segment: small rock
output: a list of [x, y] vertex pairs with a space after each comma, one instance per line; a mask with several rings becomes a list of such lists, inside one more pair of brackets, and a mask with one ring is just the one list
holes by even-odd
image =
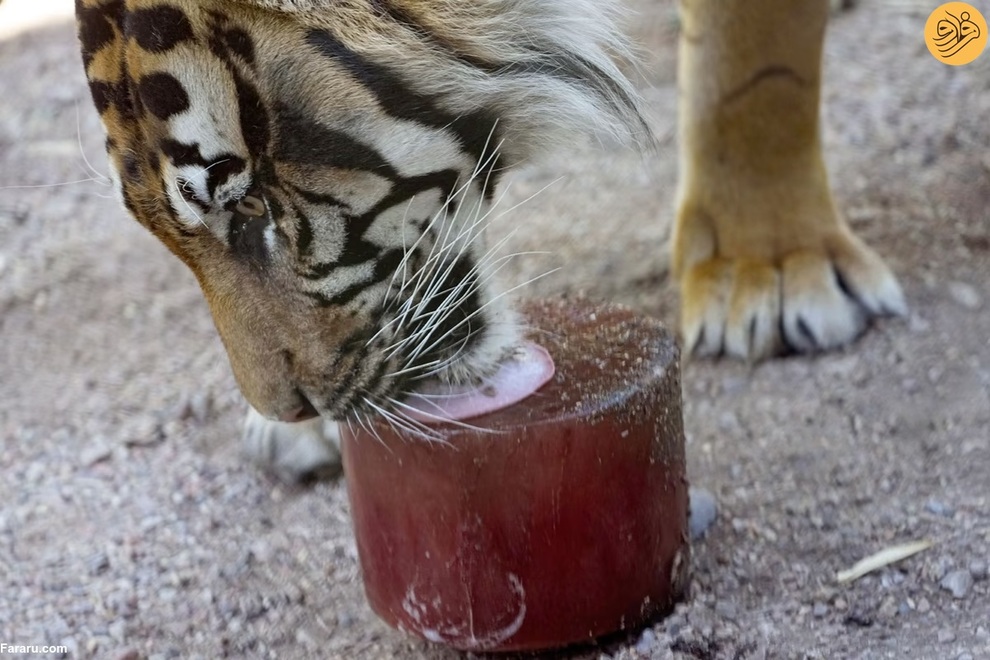
[[911, 394], [918, 392], [920, 388], [918, 382], [915, 378], [907, 378], [902, 381], [902, 387], [906, 393]]
[[964, 652], [959, 654], [956, 658], [956, 660], [974, 660], [974, 656], [968, 652]]
[[687, 620], [683, 615], [675, 613], [667, 618], [665, 622], [666, 626], [666, 634], [673, 638], [677, 638], [680, 633], [687, 625]]
[[927, 575], [932, 581], [937, 582], [941, 581], [950, 571], [953, 565], [953, 560], [946, 555], [942, 555], [924, 567]]
[[106, 554], [102, 552], [99, 552], [87, 558], [86, 562], [89, 573], [94, 576], [104, 573], [110, 566], [109, 560]]
[[893, 596], [887, 596], [881, 604], [877, 612], [879, 617], [885, 620], [893, 619], [898, 613], [898, 604], [896, 600]]
[[206, 422], [212, 413], [213, 403], [211, 396], [207, 393], [203, 392], [198, 392], [185, 399], [179, 406], [179, 417], [184, 420], [191, 419], [197, 423], [202, 424]]
[[946, 644], [951, 643], [955, 641], [956, 637], [955, 633], [950, 630], [944, 629], [937, 632], [937, 639], [939, 643]]
[[718, 422], [719, 429], [724, 432], [727, 433], [738, 431], [741, 427], [738, 417], [735, 412], [728, 410], [722, 413], [719, 417]]
[[64, 637], [59, 642], [60, 645], [66, 647], [68, 654], [66, 657], [74, 658], [79, 656], [79, 646], [74, 637]]
[[79, 456], [80, 464], [84, 467], [92, 467], [92, 466], [110, 459], [113, 452], [112, 447], [101, 442], [96, 444], [91, 445], [81, 450]]
[[165, 436], [161, 425], [150, 419], [140, 419], [131, 423], [125, 433], [125, 444], [129, 446], [138, 447], [143, 447], [155, 445], [163, 441]]
[[39, 462], [33, 462], [28, 465], [24, 473], [24, 479], [31, 484], [37, 484], [41, 482], [49, 471], [46, 465], [42, 462], [38, 461]]
[[921, 598], [918, 602], [916, 608], [918, 612], [923, 614], [929, 612], [931, 608], [930, 602], [925, 598]]
[[828, 614], [828, 607], [824, 603], [820, 602], [816, 602], [813, 606], [812, 613], [815, 618], [822, 618]]
[[967, 309], [974, 310], [978, 309], [982, 304], [982, 299], [976, 288], [969, 284], [956, 281], [948, 284], [948, 291], [953, 300]]
[[707, 490], [695, 487], [691, 487], [689, 491], [689, 527], [691, 539], [697, 540], [704, 536], [716, 520], [717, 514], [717, 503], [713, 494]]
[[319, 647], [319, 643], [317, 637], [304, 627], [301, 627], [296, 630], [295, 638], [297, 643], [311, 650], [317, 650]]
[[126, 626], [125, 622], [121, 620], [111, 622], [108, 626], [108, 632], [113, 639], [118, 642], [123, 642], [126, 634]]
[[931, 498], [925, 505], [925, 509], [932, 514], [948, 518], [955, 516], [955, 510], [952, 506]]
[[931, 328], [931, 324], [928, 320], [916, 315], [911, 315], [908, 322], [908, 326], [910, 331], [917, 334], [926, 334]]
[[965, 598], [968, 594], [973, 585], [974, 580], [971, 574], [968, 570], [954, 570], [947, 574], [940, 582], [940, 586], [951, 593], [955, 599], [960, 599]]
[[975, 581], [981, 581], [987, 578], [988, 574], [988, 565], [986, 561], [981, 559], [977, 559], [970, 562], [968, 566], [968, 570]]
[[641, 635], [635, 646], [636, 651], [643, 656], [649, 657], [657, 642], [657, 638], [656, 635], [652, 629], [647, 628]]
[[138, 650], [132, 648], [128, 648], [121, 651], [114, 656], [113, 655], [114, 660], [140, 660], [141, 656]]
[[737, 616], [737, 610], [734, 604], [728, 601], [720, 600], [715, 604], [714, 610], [715, 614], [719, 617], [730, 620], [735, 620]]

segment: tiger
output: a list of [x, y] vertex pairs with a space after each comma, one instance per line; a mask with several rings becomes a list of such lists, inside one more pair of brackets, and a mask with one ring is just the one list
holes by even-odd
[[[250, 406], [243, 437], [248, 455], [290, 480], [339, 465], [337, 423], [373, 416], [401, 417], [402, 399], [427, 383], [472, 384], [490, 375], [519, 344], [523, 328], [484, 236], [485, 219], [505, 174], [589, 134], [649, 149], [655, 142], [642, 100], [625, 72], [637, 54], [620, 27], [624, 9], [615, 0], [76, 0], [78, 37], [91, 96], [104, 126], [111, 179], [126, 210], [192, 270], [205, 296], [240, 390]], [[904, 313], [906, 306], [897, 280], [879, 256], [854, 235], [832, 201], [819, 135], [821, 60], [828, 0], [682, 0], [680, 50], [680, 180], [672, 243], [672, 274], [681, 295], [681, 331], [686, 354], [760, 360], [788, 351], [815, 352], [849, 344], [877, 316]]]

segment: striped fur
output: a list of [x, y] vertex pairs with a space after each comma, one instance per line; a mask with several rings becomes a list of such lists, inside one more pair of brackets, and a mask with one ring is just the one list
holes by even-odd
[[108, 132], [107, 149], [118, 190], [127, 209], [193, 270], [203, 288], [241, 389], [254, 408], [271, 418], [300, 419], [316, 413], [338, 420], [384, 408], [425, 379], [470, 380], [487, 374], [518, 340], [518, 324], [497, 283], [498, 263], [484, 243], [483, 229], [501, 173], [583, 133], [598, 131], [620, 139], [648, 140], [632, 89], [611, 58], [627, 52], [615, 26], [615, 4], [599, 0], [170, 0], [77, 0], [80, 43], [93, 98]]

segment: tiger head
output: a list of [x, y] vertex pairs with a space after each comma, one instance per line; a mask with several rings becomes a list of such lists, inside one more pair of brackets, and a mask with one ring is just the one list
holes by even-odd
[[611, 3], [598, 0], [486, 0], [467, 2], [404, 0], [76, 0], [79, 37], [92, 96], [106, 128], [112, 177], [127, 210], [193, 270], [205, 295], [240, 388], [253, 408], [272, 418], [295, 422], [318, 414], [342, 420], [356, 411], [383, 410], [428, 379], [464, 382], [487, 375], [517, 342], [520, 328], [496, 278], [498, 263], [484, 243], [484, 231], [499, 176], [553, 144], [573, 141], [576, 132], [592, 129], [630, 138], [646, 134], [630, 86], [610, 58], [624, 47], [614, 28]]

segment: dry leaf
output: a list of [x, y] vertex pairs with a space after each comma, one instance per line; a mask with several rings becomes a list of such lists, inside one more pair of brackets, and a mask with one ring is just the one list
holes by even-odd
[[880, 551], [858, 562], [850, 569], [838, 572], [836, 579], [840, 584], [854, 581], [869, 573], [912, 556], [925, 550], [933, 545], [930, 541], [925, 540], [897, 546], [893, 546]]

